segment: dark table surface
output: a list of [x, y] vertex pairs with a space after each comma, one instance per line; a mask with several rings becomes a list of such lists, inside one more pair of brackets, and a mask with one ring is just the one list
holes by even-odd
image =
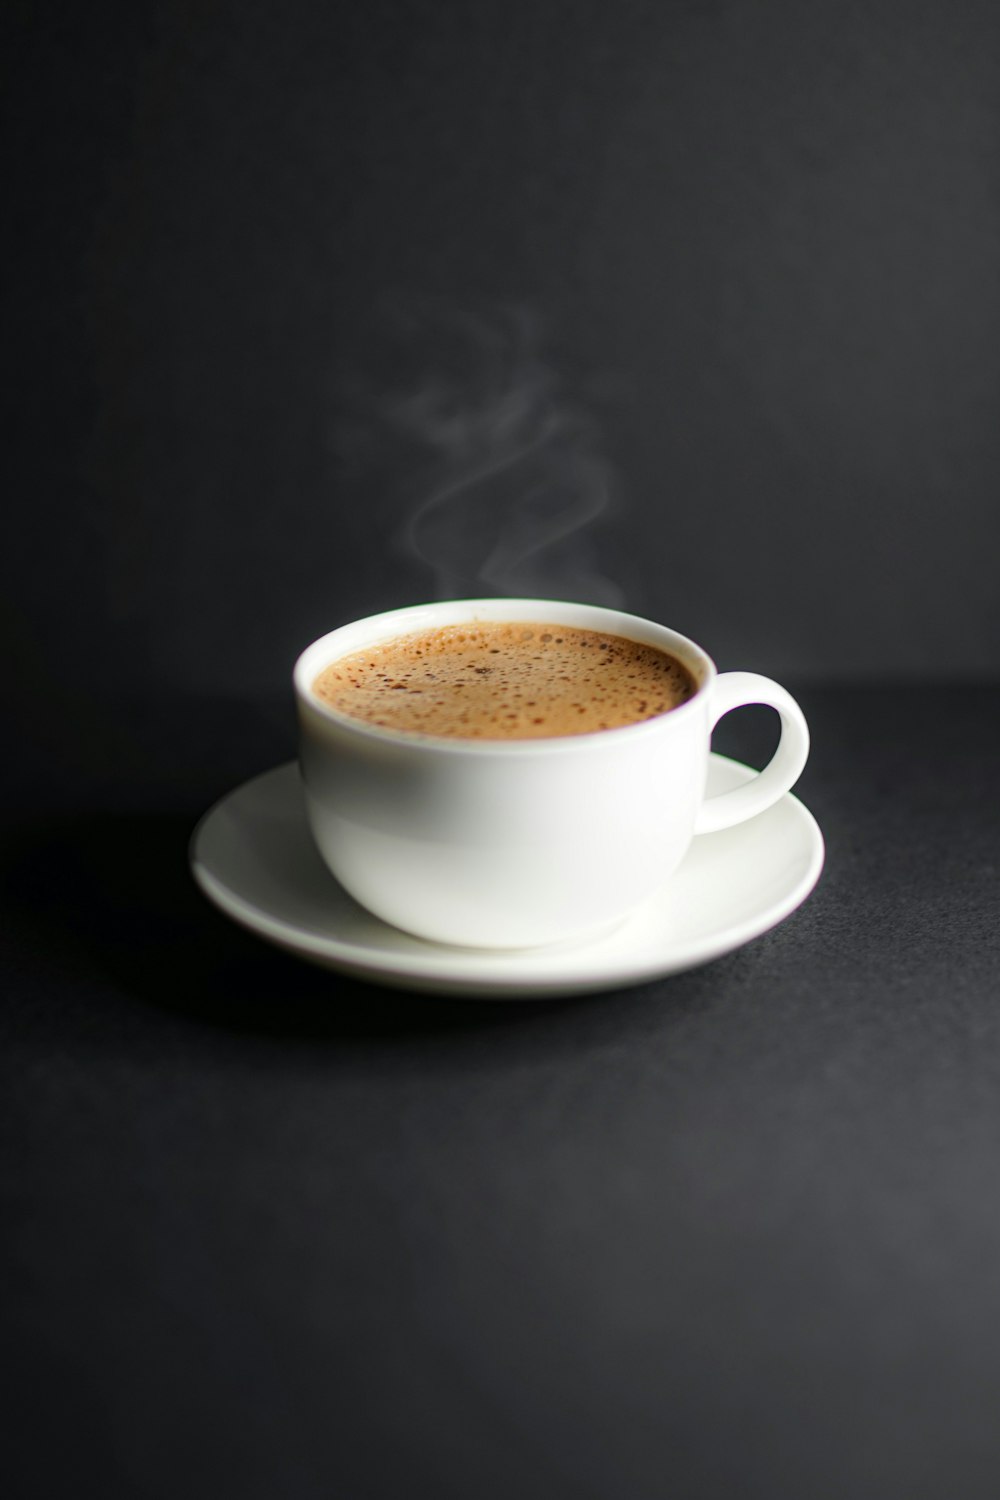
[[[662, 982], [570, 1003], [488, 1004], [386, 992], [299, 964], [232, 926], [203, 900], [187, 875], [186, 844], [194, 820], [218, 794], [294, 752], [289, 706], [194, 702], [81, 710], [69, 745], [36, 727], [4, 839], [2, 1245], [4, 1486], [9, 1495], [132, 1497], [635, 1497], [988, 1497], [1000, 1482], [1000, 688], [928, 686], [801, 688], [815, 747], [799, 792], [825, 831], [828, 865], [811, 900], [780, 927], [727, 958]], [[767, 753], [770, 723], [750, 710], [724, 725], [716, 747], [750, 760]]]

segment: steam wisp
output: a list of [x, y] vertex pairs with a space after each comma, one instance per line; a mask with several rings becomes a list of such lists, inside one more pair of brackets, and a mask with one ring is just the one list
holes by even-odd
[[433, 318], [397, 310], [394, 322], [412, 372], [412, 384], [368, 402], [379, 454], [399, 453], [421, 492], [410, 500], [395, 539], [408, 555], [430, 569], [437, 598], [484, 595], [560, 597], [611, 605], [623, 603], [623, 591], [598, 567], [592, 525], [607, 512], [615, 497], [610, 467], [602, 454], [592, 420], [564, 393], [554, 371], [539, 357], [534, 322], [524, 308], [488, 317], [449, 307], [435, 309]]

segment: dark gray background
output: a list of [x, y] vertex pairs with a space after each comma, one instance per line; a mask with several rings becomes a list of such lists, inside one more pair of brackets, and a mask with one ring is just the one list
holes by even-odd
[[[998, 484], [1000, 473], [1000, 13], [992, 3], [698, 4], [321, 4], [5, 5], [0, 16], [6, 114], [4, 335], [8, 542], [1, 550], [7, 734], [23, 775], [1, 778], [0, 890], [11, 916], [0, 925], [0, 1468], [21, 1497], [539, 1500], [995, 1500], [1000, 1462], [1000, 1040]], [[582, 1003], [486, 1006], [389, 993], [293, 962], [222, 919], [193, 887], [185, 853], [195, 819], [217, 796], [295, 753], [288, 670], [302, 643], [350, 616], [477, 582], [619, 597], [698, 636], [724, 667], [758, 667], [793, 683], [814, 733], [800, 794], [825, 833], [829, 861], [811, 900], [768, 935], [703, 969]], [[773, 727], [749, 709], [723, 723], [715, 747], [759, 765]], [[557, 546], [529, 550], [570, 518], [587, 522]]]
[[[9, 11], [9, 367], [6, 385], [15, 545], [6, 551], [5, 603], [27, 679], [88, 703], [141, 681], [166, 694], [281, 688], [299, 647], [351, 616], [432, 596], [441, 579], [398, 540], [408, 516], [469, 454], [406, 449], [386, 439], [382, 401], [446, 376], [450, 400], [475, 408], [477, 383], [522, 316], [561, 411], [576, 411], [611, 502], [578, 536], [626, 604], [696, 635], [720, 661], [802, 680], [996, 674], [1000, 668], [1000, 605], [996, 581], [1000, 443], [1000, 19], [988, 0], [826, 4], [479, 3], [166, 2]], [[537, 555], [532, 580], [558, 594], [588, 593], [555, 547]], [[478, 498], [496, 516], [517, 505], [524, 474]], [[358, 389], [377, 420], [357, 442]], [[473, 328], [459, 357], [447, 351], [456, 327]], [[471, 566], [460, 591], [480, 589]]]

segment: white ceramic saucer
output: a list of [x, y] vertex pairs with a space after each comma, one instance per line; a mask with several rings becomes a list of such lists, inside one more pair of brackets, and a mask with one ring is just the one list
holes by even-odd
[[[824, 859], [824, 841], [813, 816], [789, 793], [771, 809], [734, 828], [696, 838], [681, 868], [659, 893], [610, 934], [586, 943], [510, 952], [440, 946], [403, 933], [367, 913], [346, 894], [320, 860], [306, 822], [297, 765], [292, 762], [259, 776], [227, 795], [201, 819], [191, 841], [193, 875], [207, 896], [228, 915], [265, 939], [309, 961], [379, 983], [408, 989], [491, 998], [551, 997], [621, 987], [675, 973], [723, 955], [778, 924], [806, 899], [818, 879]], [[755, 774], [739, 763], [711, 755], [708, 792], [725, 791]]]

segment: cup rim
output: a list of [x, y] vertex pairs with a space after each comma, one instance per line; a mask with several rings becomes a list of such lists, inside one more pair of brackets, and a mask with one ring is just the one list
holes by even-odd
[[[648, 618], [614, 608], [577, 601], [500, 596], [491, 598], [453, 599], [409, 605], [348, 621], [312, 641], [301, 651], [293, 667], [293, 684], [299, 702], [330, 723], [380, 744], [465, 754], [516, 754], [571, 753], [594, 749], [595, 742], [616, 744], [623, 738], [659, 732], [700, 710], [718, 670], [707, 652], [687, 636]], [[312, 683], [327, 664], [352, 651], [423, 628], [463, 623], [468, 620], [560, 623], [569, 627], [602, 629], [645, 644], [654, 645], [676, 656], [695, 678], [695, 693], [684, 703], [660, 715], [631, 724], [567, 735], [513, 739], [463, 738], [375, 725], [333, 709], [313, 692]], [[562, 616], [561, 611], [573, 611], [572, 617]]]

